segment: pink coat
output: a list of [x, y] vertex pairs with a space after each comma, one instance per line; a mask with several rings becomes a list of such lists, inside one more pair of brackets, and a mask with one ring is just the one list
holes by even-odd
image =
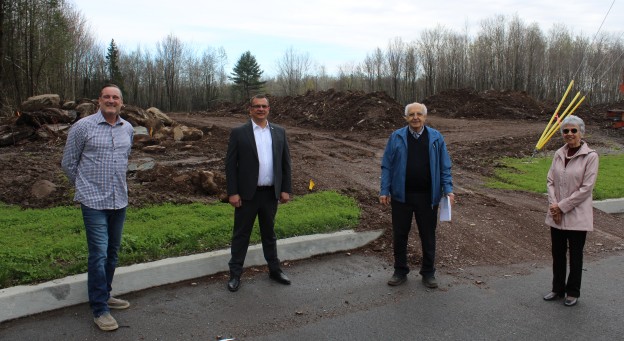
[[561, 222], [558, 226], [548, 212], [545, 223], [557, 229], [568, 230], [593, 231], [593, 216], [592, 193], [598, 173], [599, 159], [598, 154], [588, 146], [584, 141], [581, 148], [569, 161], [566, 168], [564, 164], [568, 149], [567, 144], [556, 151], [547, 178], [547, 187], [549, 204], [557, 203], [563, 213]]

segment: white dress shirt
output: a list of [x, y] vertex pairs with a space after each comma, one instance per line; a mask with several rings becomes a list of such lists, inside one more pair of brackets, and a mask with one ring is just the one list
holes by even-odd
[[259, 167], [258, 186], [270, 186], [274, 185], [273, 172], [272, 138], [270, 130], [271, 128], [268, 122], [265, 128], [263, 128], [252, 121], [254, 136], [258, 153]]

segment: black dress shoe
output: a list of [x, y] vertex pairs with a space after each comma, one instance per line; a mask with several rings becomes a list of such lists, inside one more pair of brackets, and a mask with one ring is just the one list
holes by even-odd
[[287, 285], [290, 285], [291, 283], [290, 279], [280, 270], [278, 271], [272, 271], [269, 273], [269, 277], [279, 283]]
[[438, 288], [438, 284], [436, 278], [433, 276], [424, 276], [423, 275], [422, 280], [423, 285], [429, 288], [433, 289]]
[[408, 276], [404, 275], [393, 274], [393, 275], [389, 281], [387, 283], [388, 285], [393, 286], [397, 286], [402, 284], [406, 282]]
[[564, 304], [566, 306], [573, 306], [577, 304], [578, 300], [578, 298], [576, 297], [567, 296], [565, 299]]
[[562, 298], [563, 296], [558, 294], [555, 292], [550, 292], [544, 296], [543, 299], [546, 301], [552, 301], [557, 300]]
[[234, 292], [238, 290], [241, 284], [241, 282], [240, 277], [231, 276], [227, 284], [227, 287], [229, 291]]

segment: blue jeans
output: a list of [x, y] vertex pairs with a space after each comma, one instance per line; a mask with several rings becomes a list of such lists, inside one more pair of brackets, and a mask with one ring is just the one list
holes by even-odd
[[111, 286], [118, 258], [118, 252], [120, 248], [122, 232], [126, 214], [126, 208], [111, 210], [99, 210], [93, 209], [81, 204], [82, 213], [85, 226], [89, 254], [88, 257], [88, 294], [90, 304], [94, 317], [98, 317], [110, 310], [107, 303], [110, 296]]

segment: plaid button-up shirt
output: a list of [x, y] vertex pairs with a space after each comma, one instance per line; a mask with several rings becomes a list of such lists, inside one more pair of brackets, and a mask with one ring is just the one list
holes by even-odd
[[134, 131], [130, 123], [119, 117], [115, 125], [110, 125], [105, 119], [100, 111], [95, 114], [81, 119], [74, 124], [70, 130], [65, 147], [62, 162], [62, 167], [70, 182], [75, 185], [75, 200], [90, 208], [99, 210], [125, 208], [128, 204], [128, 196], [126, 176]]

